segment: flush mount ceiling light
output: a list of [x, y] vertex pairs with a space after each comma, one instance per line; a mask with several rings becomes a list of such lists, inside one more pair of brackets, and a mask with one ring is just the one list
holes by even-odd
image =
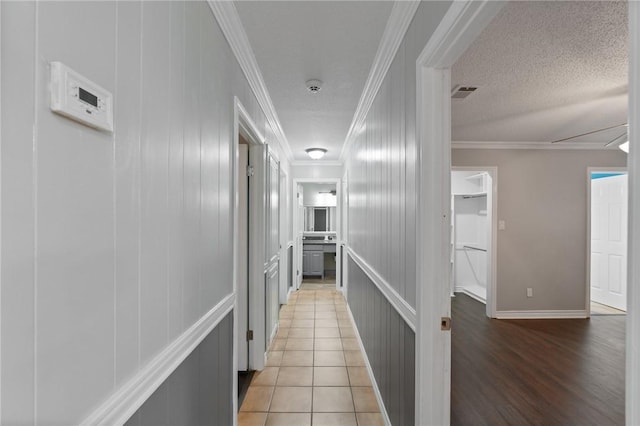
[[318, 93], [321, 90], [322, 86], [322, 81], [316, 79], [312, 79], [305, 82], [307, 89], [307, 90], [314, 94]]
[[309, 156], [310, 157], [315, 160], [320, 159], [326, 154], [327, 150], [323, 148], [310, 148], [305, 150], [305, 151]]

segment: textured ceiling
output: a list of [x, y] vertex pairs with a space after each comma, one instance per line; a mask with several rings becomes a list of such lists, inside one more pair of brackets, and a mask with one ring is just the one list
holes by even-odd
[[[547, 142], [626, 122], [627, 114], [628, 55], [627, 50], [627, 2], [516, 2], [508, 3], [452, 68], [452, 85], [470, 85], [480, 87], [477, 91], [464, 100], [452, 100], [452, 140], [457, 141], [523, 142]], [[624, 129], [615, 130], [573, 140], [577, 142], [605, 143], [622, 133]]]
[[[303, 150], [310, 147], [325, 147], [328, 151], [325, 160], [338, 160], [340, 153], [392, 7], [392, 2], [386, 1], [238, 1], [236, 6], [284, 131], [294, 154], [295, 160], [310, 160]], [[324, 82], [322, 90], [314, 95], [307, 91], [305, 82], [310, 79], [318, 79]]]

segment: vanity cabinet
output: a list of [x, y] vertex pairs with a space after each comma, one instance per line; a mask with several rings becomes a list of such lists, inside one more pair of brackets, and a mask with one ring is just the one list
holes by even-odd
[[324, 254], [323, 245], [319, 244], [303, 244], [303, 275], [324, 277]]

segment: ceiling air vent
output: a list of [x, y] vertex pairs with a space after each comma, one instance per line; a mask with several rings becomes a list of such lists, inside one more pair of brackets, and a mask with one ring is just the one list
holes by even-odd
[[453, 88], [452, 93], [452, 99], [464, 99], [470, 95], [477, 90], [477, 87], [467, 86], [458, 85]]

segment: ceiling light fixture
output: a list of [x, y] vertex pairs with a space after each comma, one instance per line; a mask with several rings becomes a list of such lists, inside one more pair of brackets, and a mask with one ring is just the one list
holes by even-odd
[[629, 142], [627, 139], [627, 141], [623, 143], [618, 146], [621, 150], [628, 154], [629, 152]]
[[315, 160], [320, 159], [326, 154], [327, 150], [323, 148], [310, 148], [305, 150], [305, 151], [309, 156], [310, 157]]

